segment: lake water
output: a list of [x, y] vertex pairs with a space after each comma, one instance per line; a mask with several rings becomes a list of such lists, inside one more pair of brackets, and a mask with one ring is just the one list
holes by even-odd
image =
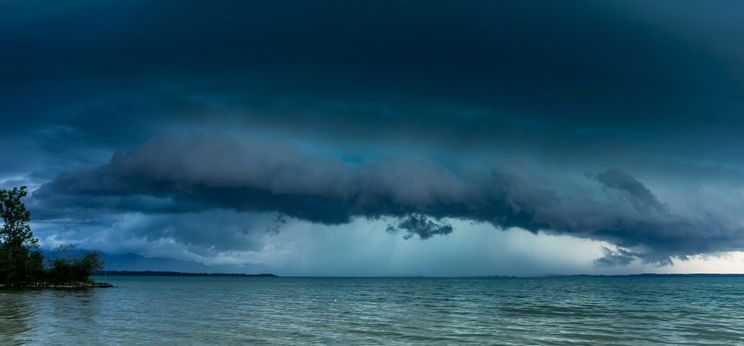
[[75, 290], [37, 290], [18, 292], [0, 291], [0, 344], [86, 345], [97, 344], [398, 344], [639, 344], [709, 344], [721, 345], [744, 344], [744, 278], [718, 277], [656, 278], [547, 278], [525, 279], [487, 278], [263, 278], [241, 277], [110, 277], [106, 279], [118, 287]]

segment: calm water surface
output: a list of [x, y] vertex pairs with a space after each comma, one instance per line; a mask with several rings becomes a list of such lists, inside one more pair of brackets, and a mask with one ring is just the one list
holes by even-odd
[[701, 344], [721, 345], [744, 344], [744, 278], [550, 278], [528, 279], [364, 278], [250, 278], [228, 277], [107, 277], [116, 288], [77, 290], [41, 290], [17, 292], [0, 291], [0, 344], [86, 345], [95, 344], [427, 344]]

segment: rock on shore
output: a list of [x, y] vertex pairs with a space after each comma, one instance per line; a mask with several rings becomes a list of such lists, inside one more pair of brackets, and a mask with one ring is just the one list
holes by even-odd
[[[61, 284], [57, 284], [46, 282], [30, 282], [26, 283], [20, 284], [12, 288], [94, 288], [104, 288], [113, 287], [113, 285], [109, 283], [105, 282], [97, 282], [93, 283], [87, 282], [72, 282]], [[5, 285], [0, 284], [0, 288], [6, 288]]]

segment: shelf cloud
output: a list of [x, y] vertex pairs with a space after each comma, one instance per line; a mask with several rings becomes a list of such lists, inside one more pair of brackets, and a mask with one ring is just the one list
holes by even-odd
[[739, 18], [744, 6], [735, 0], [677, 5], [670, 2], [626, 1], [565, 1], [553, 4], [537, 1], [462, 2], [314, 1], [265, 2], [137, 1], [103, 3], [85, 0], [72, 3], [5, 1], [0, 4], [0, 103], [0, 187], [28, 184], [33, 192], [28, 202], [43, 239], [50, 245], [64, 240], [102, 247], [111, 243], [129, 244], [140, 255], [171, 241], [197, 252], [201, 262], [221, 251], [261, 250], [261, 234], [272, 234], [297, 221], [325, 227], [385, 223], [380, 232], [389, 231], [410, 242], [432, 242], [453, 237], [466, 223], [490, 225], [498, 229], [520, 228], [539, 235], [562, 235], [605, 242], [595, 265], [604, 268], [641, 263], [669, 266], [670, 260], [744, 250], [742, 125], [744, 105], [744, 24]]
[[[397, 217], [401, 222], [390, 226], [389, 230], [403, 230], [422, 239], [452, 232], [452, 227], [437, 220], [452, 218], [489, 223], [500, 229], [518, 227], [534, 232], [543, 231], [607, 241], [625, 247], [643, 247], [645, 252], [632, 254], [650, 262], [663, 263], [670, 257], [734, 249], [742, 242], [740, 225], [712, 217], [707, 209], [692, 215], [671, 209], [640, 181], [620, 169], [610, 169], [585, 177], [587, 183], [580, 187], [566, 188], [561, 180], [530, 179], [497, 167], [487, 167], [480, 171], [455, 171], [423, 157], [402, 157], [356, 162], [348, 162], [333, 156], [307, 153], [284, 143], [241, 140], [222, 133], [184, 137], [170, 137], [149, 142], [128, 152], [118, 152], [104, 166], [65, 173], [40, 187], [33, 195], [40, 216], [57, 217], [74, 214], [77, 206], [82, 212], [89, 212], [99, 206], [113, 212], [181, 213], [226, 209], [242, 212], [276, 213], [319, 224], [345, 224], [356, 218]], [[144, 196], [165, 199], [169, 203], [152, 205], [132, 198]], [[611, 254], [602, 263], [628, 257], [632, 253], [622, 249]]]

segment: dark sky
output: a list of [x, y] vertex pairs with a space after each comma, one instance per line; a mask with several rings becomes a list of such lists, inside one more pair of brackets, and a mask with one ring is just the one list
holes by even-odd
[[[218, 1], [0, 1], [0, 186], [30, 185], [34, 230], [47, 248], [66, 242], [111, 253], [125, 253], [241, 268], [269, 268], [280, 266], [290, 273], [326, 273], [302, 269], [314, 263], [334, 274], [334, 264], [291, 244], [303, 241], [343, 257], [341, 248], [360, 248], [373, 237], [395, 237], [397, 246], [440, 247], [449, 238], [453, 254], [475, 251], [477, 246], [456, 241], [459, 233], [480, 234], [470, 228], [521, 229], [538, 235], [535, 242], [572, 237], [594, 243], [597, 271], [635, 263], [668, 267], [672, 261], [744, 250], [744, 5], [741, 1]], [[477, 259], [444, 269], [426, 253], [415, 271], [427, 274], [457, 272]], [[357, 274], [373, 272], [374, 263], [361, 263]], [[511, 243], [498, 243], [489, 251], [509, 251]], [[528, 263], [514, 271], [541, 272]], [[528, 259], [542, 244], [521, 253]], [[568, 252], [555, 244], [556, 258]], [[356, 239], [342, 232], [365, 234]]]

